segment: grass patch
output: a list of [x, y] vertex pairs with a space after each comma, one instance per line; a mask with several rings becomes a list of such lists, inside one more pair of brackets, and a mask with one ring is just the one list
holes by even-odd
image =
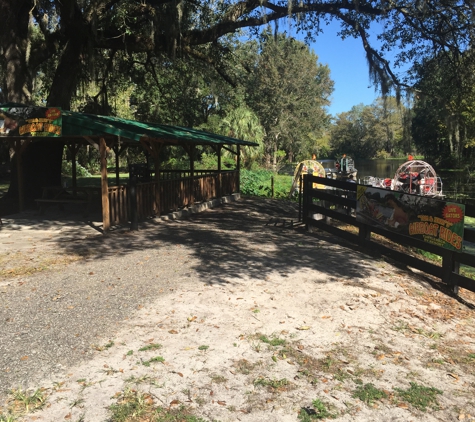
[[67, 265], [71, 263], [82, 259], [82, 256], [72, 255], [74, 256], [61, 255], [50, 257], [40, 258], [35, 260], [29, 255], [20, 251], [18, 252], [6, 254], [0, 257], [0, 277], [5, 279], [28, 275], [49, 270]]
[[442, 257], [439, 255], [416, 248], [415, 251], [418, 254], [431, 261], [436, 262], [442, 262]]
[[394, 389], [400, 399], [410, 404], [414, 407], [424, 412], [429, 407], [435, 410], [439, 409], [439, 407], [437, 399], [437, 395], [443, 394], [442, 391], [432, 387], [428, 387], [420, 385], [414, 382], [410, 382], [410, 388], [405, 390], [397, 388]]
[[465, 216], [464, 219], [464, 226], [471, 228], [475, 228], [475, 217], [469, 217]]
[[180, 406], [175, 409], [156, 406], [153, 397], [149, 394], [128, 388], [117, 396], [117, 402], [108, 408], [111, 413], [110, 422], [141, 422], [145, 421], [152, 422], [207, 422], [206, 420], [192, 415], [190, 410], [184, 406]]
[[106, 350], [110, 348], [114, 345], [114, 343], [111, 339], [109, 342], [102, 346], [97, 345], [93, 345], [94, 350], [98, 351], [102, 351]]
[[299, 413], [298, 419], [303, 422], [310, 422], [314, 420], [318, 420], [330, 418], [333, 419], [338, 416], [329, 411], [330, 405], [317, 398], [312, 401], [312, 407], [306, 408], [302, 408]]
[[266, 388], [271, 391], [275, 392], [276, 391], [285, 391], [289, 390], [293, 388], [293, 384], [288, 381], [288, 380], [284, 378], [279, 380], [277, 379], [272, 379], [261, 377], [254, 380], [254, 386], [258, 386]]
[[389, 397], [385, 391], [378, 389], [371, 383], [368, 383], [363, 385], [358, 386], [353, 392], [352, 397], [357, 398], [364, 402], [368, 405], [372, 405], [374, 402]]
[[221, 375], [214, 374], [210, 376], [212, 384], [213, 383], [219, 384], [222, 383], [226, 383], [228, 379]]
[[145, 361], [142, 361], [142, 364], [147, 367], [149, 367], [151, 363], [153, 363], [157, 362], [161, 363], [165, 362], [165, 359], [161, 356], [157, 356]]
[[139, 349], [140, 352], [154, 350], [160, 349], [162, 346], [161, 344], [157, 344], [153, 343], [148, 345], [147, 345]]
[[270, 338], [264, 335], [260, 335], [259, 338], [261, 341], [274, 347], [285, 345], [286, 341], [284, 339], [280, 339], [276, 337], [272, 337]]
[[233, 366], [236, 368], [236, 371], [244, 375], [249, 375], [256, 367], [260, 367], [262, 364], [261, 362], [253, 363], [252, 363], [245, 359], [240, 359], [239, 361], [235, 362]]
[[23, 390], [19, 388], [10, 391], [7, 400], [7, 408], [6, 413], [0, 413], [0, 422], [11, 422], [19, 420], [20, 417], [45, 407], [47, 396], [45, 389], [41, 388], [34, 390]]

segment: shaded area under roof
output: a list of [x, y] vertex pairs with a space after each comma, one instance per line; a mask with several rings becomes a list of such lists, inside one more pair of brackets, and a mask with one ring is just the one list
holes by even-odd
[[[122, 118], [84, 113], [62, 110], [62, 137], [81, 137], [86, 136], [93, 137], [109, 135], [119, 136], [129, 140], [138, 142], [142, 139], [172, 144], [190, 144], [201, 145], [205, 144], [216, 145], [228, 145], [257, 146], [257, 143], [246, 141], [193, 129], [175, 126], [171, 126], [154, 123], [146, 123]], [[9, 104], [0, 104], [0, 107], [10, 108], [11, 107], [29, 107], [22, 104], [7, 103]]]

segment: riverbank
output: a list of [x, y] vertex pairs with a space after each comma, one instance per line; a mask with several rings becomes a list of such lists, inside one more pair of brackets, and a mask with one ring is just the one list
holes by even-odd
[[393, 420], [398, 421], [475, 420], [475, 299], [465, 291], [459, 299], [448, 296], [441, 286], [430, 278], [392, 264], [322, 232], [309, 233], [296, 224], [296, 205], [280, 201], [247, 198], [193, 215], [188, 220], [148, 221], [137, 233], [119, 229], [107, 236], [85, 231], [76, 237], [66, 223], [60, 232], [28, 236], [26, 229], [2, 238], [2, 247], [8, 248], [9, 270], [0, 280], [0, 318], [6, 323], [0, 338], [0, 375], [3, 399], [12, 399], [2, 410], [20, 412], [22, 401], [4, 393], [9, 389], [34, 391], [45, 400], [42, 409], [27, 415], [23, 420], [54, 420], [113, 421], [140, 405], [143, 414], [180, 415], [188, 414], [208, 420], [233, 421], [293, 421], [324, 412], [341, 421]]

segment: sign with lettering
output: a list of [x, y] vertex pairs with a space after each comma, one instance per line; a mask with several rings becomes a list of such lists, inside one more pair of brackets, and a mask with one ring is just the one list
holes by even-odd
[[10, 107], [0, 107], [0, 136], [17, 137], [59, 137], [62, 133], [62, 114], [60, 109], [55, 107], [16, 106]]
[[462, 252], [465, 207], [463, 204], [455, 203], [418, 195], [414, 195], [361, 185], [357, 186], [357, 207], [356, 216], [357, 220], [371, 225], [380, 226], [388, 230], [397, 232], [425, 242], [459, 252]]

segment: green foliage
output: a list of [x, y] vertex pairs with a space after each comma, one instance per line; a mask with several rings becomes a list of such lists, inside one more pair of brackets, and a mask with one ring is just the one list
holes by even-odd
[[333, 89], [333, 82], [330, 78], [329, 67], [318, 63], [318, 57], [304, 44], [283, 34], [272, 34], [268, 28], [260, 36], [257, 55], [249, 65], [252, 71], [247, 81], [246, 90], [249, 99], [248, 104], [257, 115], [265, 131], [264, 144], [264, 156], [266, 165], [274, 165], [278, 159], [277, 154], [282, 149], [291, 161], [302, 152], [314, 149], [318, 138], [322, 136], [324, 129], [328, 126], [329, 118], [325, 108], [329, 103], [329, 97]]
[[[76, 175], [79, 177], [92, 177], [91, 173], [77, 162], [76, 163]], [[67, 161], [63, 160], [62, 165], [62, 174], [67, 176], [71, 176], [72, 174], [72, 163]]]
[[407, 139], [409, 135], [407, 127], [406, 110], [403, 106], [397, 104], [395, 98], [390, 97], [385, 100], [379, 99], [369, 106], [360, 105], [352, 107], [350, 111], [339, 114], [331, 130], [330, 143], [336, 157], [346, 153], [356, 158], [386, 158], [411, 151], [411, 141]]
[[264, 193], [264, 187], [269, 181], [273, 174], [271, 171], [264, 170], [254, 171], [250, 171], [242, 168], [240, 175], [240, 189], [242, 194], [252, 196], [266, 196]]
[[416, 86], [425, 95], [417, 95], [414, 108], [413, 137], [420, 151], [434, 162], [440, 165], [449, 166], [458, 166], [465, 160], [472, 161], [475, 148], [475, 107], [475, 90], [474, 85], [475, 55], [471, 48], [466, 51], [458, 51], [442, 52], [433, 55], [414, 67], [414, 73], [417, 80]]
[[255, 196], [272, 197], [272, 180], [274, 180], [274, 198], [281, 199], [288, 198], [292, 182], [292, 176], [278, 175], [271, 171], [262, 169], [256, 170], [250, 170], [242, 169], [240, 175], [240, 181], [241, 193], [244, 195]]
[[[195, 164], [195, 168], [197, 169], [212, 170], [216, 170], [218, 167], [218, 157], [213, 153], [204, 153], [201, 155], [201, 159], [199, 163]], [[221, 163], [222, 169], [233, 169], [236, 165], [235, 159], [229, 155], [224, 155], [221, 159]]]

